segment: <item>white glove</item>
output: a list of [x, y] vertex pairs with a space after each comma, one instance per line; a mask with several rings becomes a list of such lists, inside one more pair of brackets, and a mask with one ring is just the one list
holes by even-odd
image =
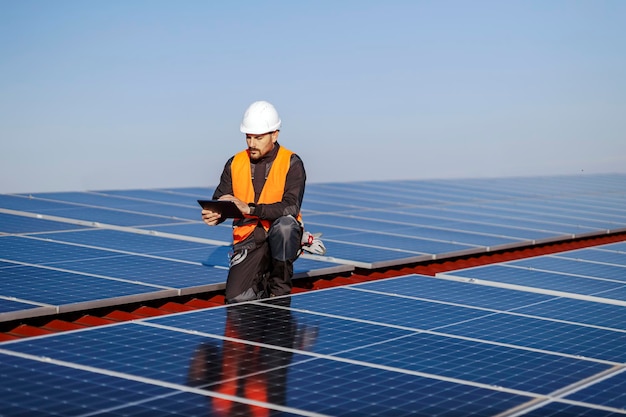
[[303, 233], [301, 242], [302, 250], [315, 255], [325, 255], [326, 251], [325, 245], [323, 243], [320, 238], [321, 234], [313, 234], [305, 230]]

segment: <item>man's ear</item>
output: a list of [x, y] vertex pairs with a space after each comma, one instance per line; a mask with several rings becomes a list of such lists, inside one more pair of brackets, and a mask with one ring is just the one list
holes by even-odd
[[281, 131], [277, 130], [273, 132], [272, 131], [271, 137], [272, 143], [275, 143], [277, 141], [279, 134], [279, 132]]

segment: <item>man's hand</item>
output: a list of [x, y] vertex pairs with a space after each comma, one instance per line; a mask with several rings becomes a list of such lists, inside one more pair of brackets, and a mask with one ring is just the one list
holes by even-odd
[[245, 215], [249, 215], [250, 213], [250, 208], [247, 203], [246, 203], [231, 195], [227, 194], [220, 197], [219, 196], [219, 200], [223, 200], [232, 201], [236, 204], [240, 211]]
[[202, 213], [202, 219], [206, 224], [210, 226], [216, 226], [221, 218], [221, 217], [220, 213], [205, 209], [203, 209], [201, 213]]

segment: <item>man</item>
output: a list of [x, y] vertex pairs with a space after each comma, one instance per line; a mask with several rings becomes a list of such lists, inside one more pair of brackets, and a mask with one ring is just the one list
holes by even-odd
[[[230, 259], [230, 268], [225, 291], [226, 303], [233, 303], [274, 296], [289, 294], [292, 287], [293, 263], [299, 255], [303, 233], [300, 213], [305, 187], [306, 175], [303, 163], [299, 156], [278, 144], [278, 140], [282, 121], [273, 105], [265, 101], [258, 101], [251, 104], [244, 114], [240, 129], [245, 135], [248, 148], [228, 159], [212, 199], [233, 200], [245, 217], [233, 220], [233, 253]], [[219, 212], [203, 209], [202, 214], [203, 221], [211, 226], [224, 222]]]

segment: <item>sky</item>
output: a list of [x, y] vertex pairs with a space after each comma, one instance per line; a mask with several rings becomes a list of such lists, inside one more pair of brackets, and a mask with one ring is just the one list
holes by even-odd
[[309, 183], [626, 173], [626, 0], [398, 1], [321, 1], [0, 0], [0, 193], [17, 193], [216, 186], [226, 159], [247, 146], [238, 125], [247, 106], [258, 99], [273, 102], [283, 121], [279, 142], [303, 158]]

